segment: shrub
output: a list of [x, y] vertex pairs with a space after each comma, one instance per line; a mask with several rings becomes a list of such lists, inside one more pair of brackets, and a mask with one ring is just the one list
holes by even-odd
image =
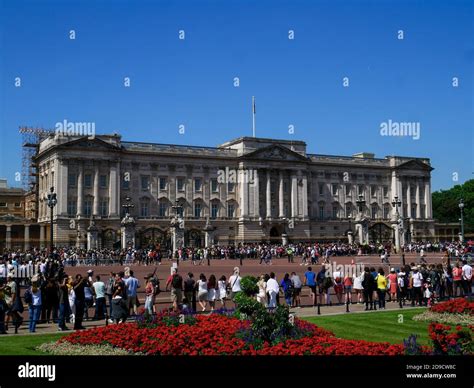
[[266, 308], [253, 297], [248, 296], [243, 292], [239, 292], [235, 297], [236, 308], [236, 312], [237, 316], [242, 318], [249, 317], [253, 316], [257, 311], [266, 310]]
[[454, 330], [449, 326], [438, 323], [431, 323], [428, 328], [429, 334], [433, 344], [433, 353], [436, 355], [470, 355], [474, 354], [474, 345], [472, 339], [472, 335], [473, 327], [465, 328], [457, 325]]
[[241, 280], [240, 284], [241, 286], [242, 292], [246, 295], [250, 297], [255, 295], [259, 292], [259, 288], [257, 284], [258, 280], [256, 277], [252, 276], [244, 276]]

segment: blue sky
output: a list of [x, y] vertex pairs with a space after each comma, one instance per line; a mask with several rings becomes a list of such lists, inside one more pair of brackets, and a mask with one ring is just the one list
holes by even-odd
[[[15, 172], [21, 171], [21, 139], [17, 128], [24, 125], [53, 128], [57, 121], [95, 122], [97, 133], [121, 132], [124, 140], [214, 146], [236, 137], [251, 134], [251, 96], [257, 98], [257, 136], [305, 140], [311, 153], [350, 155], [361, 151], [373, 152], [379, 157], [394, 155], [430, 157], [433, 165], [433, 189], [447, 189], [472, 177], [474, 110], [473, 104], [474, 32], [473, 1], [125, 1], [0, 1], [0, 175], [15, 186]], [[421, 138], [380, 136], [380, 124], [389, 120], [400, 122], [420, 122]], [[124, 88], [123, 77], [130, 77], [132, 87]], [[178, 40], [178, 30], [185, 30], [185, 40]], [[75, 30], [76, 40], [69, 39], [69, 30]], [[460, 79], [458, 88], [452, 86], [453, 77]], [[287, 134], [289, 124], [295, 127], [294, 135]], [[21, 87], [15, 87], [15, 77], [21, 77]], [[349, 77], [349, 87], [343, 87], [343, 77]], [[179, 134], [178, 125], [185, 125], [185, 134]], [[294, 30], [294, 40], [288, 39], [288, 30]], [[234, 87], [234, 76], [240, 79], [240, 87]], [[404, 40], [398, 39], [398, 30], [403, 30]], [[459, 181], [452, 181], [456, 172]]]

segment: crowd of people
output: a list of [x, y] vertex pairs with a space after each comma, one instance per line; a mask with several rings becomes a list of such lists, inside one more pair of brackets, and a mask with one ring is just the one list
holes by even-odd
[[[267, 307], [272, 308], [284, 301], [289, 306], [296, 308], [301, 307], [301, 293], [304, 286], [309, 287], [312, 306], [333, 304], [329, 295], [335, 295], [338, 304], [351, 303], [365, 303], [366, 309], [385, 308], [386, 301], [397, 302], [402, 306], [407, 303], [422, 305], [428, 305], [442, 299], [463, 296], [472, 296], [472, 267], [463, 256], [473, 250], [473, 244], [417, 242], [403, 247], [405, 252], [416, 252], [420, 257], [420, 263], [412, 263], [397, 269], [393, 268], [386, 274], [383, 267], [377, 269], [370, 267], [357, 276], [326, 270], [331, 257], [361, 254], [361, 247], [342, 243], [302, 243], [283, 246], [276, 244], [245, 244], [234, 247], [184, 248], [163, 255], [160, 249], [112, 251], [105, 250], [87, 251], [74, 248], [59, 248], [50, 253], [45, 250], [33, 249], [26, 252], [11, 251], [5, 252], [0, 261], [0, 333], [6, 333], [10, 325], [17, 329], [22, 323], [24, 306], [28, 306], [29, 331], [34, 333], [38, 322], [56, 322], [59, 331], [68, 330], [71, 324], [75, 330], [83, 329], [83, 319], [107, 320], [108, 324], [124, 322], [130, 315], [136, 314], [139, 305], [138, 290], [142, 285], [132, 272], [133, 265], [159, 265], [165, 255], [168, 260], [189, 260], [195, 265], [210, 264], [210, 260], [245, 259], [259, 260], [260, 264], [271, 265], [274, 258], [285, 258], [288, 262], [308, 266], [302, 278], [295, 272], [287, 273], [279, 280], [273, 272], [259, 275], [256, 299]], [[173, 272], [166, 281], [165, 290], [170, 291], [174, 310], [212, 311], [218, 307], [224, 307], [241, 289], [239, 267], [235, 267], [231, 277], [200, 274], [197, 280], [191, 271], [183, 279], [177, 267], [173, 267]], [[102, 279], [90, 269], [85, 276], [78, 274], [74, 277], [66, 275], [67, 267], [84, 254], [97, 264], [110, 255], [118, 255], [120, 264], [125, 265], [124, 271], [110, 274], [109, 279]], [[156, 296], [161, 292], [159, 279], [152, 272], [144, 278], [145, 310], [151, 314], [156, 313]], [[434, 265], [426, 262], [426, 253], [441, 252], [453, 260]], [[374, 246], [369, 249], [381, 255], [382, 262], [388, 262], [391, 247], [387, 245]], [[313, 272], [311, 265], [323, 264], [317, 273]], [[22, 286], [27, 288], [22, 297], [20, 290]], [[94, 315], [88, 316], [92, 308]]]

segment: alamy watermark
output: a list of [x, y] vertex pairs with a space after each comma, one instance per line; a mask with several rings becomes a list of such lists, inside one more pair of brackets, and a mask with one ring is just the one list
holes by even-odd
[[255, 179], [257, 176], [257, 170], [251, 169], [231, 169], [227, 167], [223, 169], [218, 170], [217, 177], [217, 182], [222, 184], [233, 183], [248, 183], [252, 185], [255, 183]]
[[49, 381], [55, 381], [56, 374], [55, 365], [37, 365], [29, 364], [29, 362], [25, 362], [27, 363], [23, 365], [19, 365], [18, 370], [18, 378], [45, 378]]
[[61, 137], [82, 136], [86, 136], [90, 139], [94, 139], [96, 131], [95, 128], [95, 122], [69, 122], [66, 118], [65, 120], [55, 123], [55, 134]]
[[392, 121], [390, 118], [389, 120], [380, 124], [380, 136], [405, 137], [412, 137], [414, 141], [420, 139], [421, 131], [421, 126], [420, 122], [402, 122]]

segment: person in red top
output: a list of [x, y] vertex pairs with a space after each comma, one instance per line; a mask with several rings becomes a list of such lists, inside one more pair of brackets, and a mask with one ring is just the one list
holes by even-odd
[[462, 267], [461, 269], [459, 263], [456, 263], [456, 264], [452, 271], [453, 275], [453, 296], [456, 297], [458, 296], [458, 288], [460, 291], [461, 294], [462, 292], [462, 284], [461, 286], [462, 280]]
[[348, 304], [352, 304], [352, 292], [353, 280], [351, 276], [347, 275], [345, 275], [343, 283], [344, 287], [345, 303]]
[[392, 302], [396, 302], [397, 300], [397, 276], [396, 272], [394, 268], [391, 268], [390, 273], [387, 277], [390, 283], [389, 291], [390, 295], [389, 295], [391, 303]]

